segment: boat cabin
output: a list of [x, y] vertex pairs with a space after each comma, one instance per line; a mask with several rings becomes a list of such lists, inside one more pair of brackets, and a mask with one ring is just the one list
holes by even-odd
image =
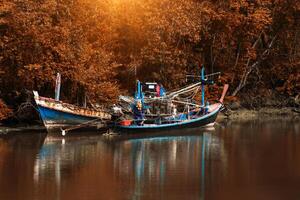
[[143, 91], [146, 97], [147, 97], [151, 98], [164, 96], [166, 92], [164, 88], [161, 84], [154, 82], [147, 82], [142, 84], [143, 86]]

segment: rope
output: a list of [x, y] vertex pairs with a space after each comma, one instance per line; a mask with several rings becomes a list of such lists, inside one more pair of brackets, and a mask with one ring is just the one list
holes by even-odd
[[82, 125], [88, 125], [93, 122], [95, 122], [99, 120], [102, 122], [103, 122], [102, 118], [96, 118], [98, 119], [94, 119], [90, 121], [89, 121], [76, 125], [69, 128], [63, 129], [61, 129], [63, 133], [63, 131], [67, 132], [66, 131], [74, 130], [78, 128], [85, 127]]

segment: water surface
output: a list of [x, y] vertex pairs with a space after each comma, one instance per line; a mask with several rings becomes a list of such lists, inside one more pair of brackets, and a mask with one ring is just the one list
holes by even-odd
[[248, 199], [268, 199], [272, 200], [283, 199], [300, 199], [300, 121], [296, 119], [278, 119], [266, 121], [261, 120], [246, 122], [229, 122], [219, 123], [214, 130], [195, 130], [153, 137], [148, 135], [144, 137], [130, 136], [111, 137], [98, 135], [62, 137], [47, 136], [43, 134], [20, 135], [11, 137], [0, 138], [0, 200], [20, 199], [24, 200], [43, 199], [49, 200], [60, 199], [101, 199], [105, 200], [114, 199], [131, 199], [223, 199], [233, 200]]

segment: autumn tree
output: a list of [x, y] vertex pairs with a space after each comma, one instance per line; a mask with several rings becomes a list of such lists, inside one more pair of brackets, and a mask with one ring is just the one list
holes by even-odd
[[300, 91], [299, 80], [299, 37], [300, 2], [296, 0], [250, 0], [189, 0], [185, 1], [177, 0], [47, 0], [40, 1], [32, 0], [16, 1], [3, 0], [0, 5], [0, 98], [14, 107], [20, 103], [25, 90], [39, 90], [41, 95], [53, 96], [55, 74], [60, 72], [63, 78], [62, 89], [62, 99], [76, 103], [78, 98], [87, 94], [92, 102], [109, 102], [116, 99], [119, 93], [134, 88], [135, 79], [162, 82], [169, 90], [185, 84], [185, 76], [187, 72], [199, 73], [199, 63], [204, 64], [208, 72], [222, 71], [223, 77], [220, 83], [229, 82], [231, 95], [243, 98], [244, 94], [265, 96], [268, 90], [279, 95], [296, 97]]
[[110, 53], [105, 50], [104, 45], [105, 24], [103, 22], [107, 16], [105, 9], [105, 4], [100, 1], [95, 6], [94, 1], [58, 1], [54, 0], [40, 1], [33, 1], [29, 0], [24, 2], [14, 1], [8, 1], [4, 3], [3, 26], [1, 45], [2, 52], [1, 59], [1, 68], [5, 72], [1, 74], [1, 90], [7, 94], [14, 93], [12, 96], [18, 95], [18, 92], [25, 88], [29, 90], [38, 90], [44, 95], [51, 95], [54, 87], [54, 81], [56, 73], [60, 72], [63, 77], [63, 96], [69, 100], [75, 100], [78, 93], [83, 90], [91, 94], [91, 99], [103, 101], [116, 98], [118, 90], [114, 78], [114, 68], [115, 64]]

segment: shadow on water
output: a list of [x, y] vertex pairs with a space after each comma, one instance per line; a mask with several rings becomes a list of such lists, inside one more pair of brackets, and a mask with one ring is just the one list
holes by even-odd
[[[203, 151], [205, 141], [210, 141], [212, 130], [205, 132], [196, 129], [192, 131], [165, 134], [111, 136], [73, 136], [65, 138], [59, 137], [47, 137], [43, 146], [40, 150], [35, 163], [34, 172], [34, 180], [39, 192], [43, 187], [54, 189], [45, 195], [49, 199], [65, 197], [78, 199], [78, 193], [88, 198], [95, 199], [145, 199], [162, 198], [181, 199], [189, 196], [193, 199], [201, 198], [204, 194], [204, 176], [205, 169], [204, 165], [205, 155]], [[189, 193], [181, 193], [185, 190], [192, 190], [195, 192]], [[184, 179], [178, 179], [179, 174]], [[50, 178], [53, 181], [44, 181]], [[172, 192], [166, 192], [170, 190], [175, 190]]]
[[159, 135], [134, 135], [118, 136], [111, 138], [107, 137], [105, 141], [112, 146], [114, 161], [113, 159], [114, 173], [122, 176], [119, 177], [131, 180], [131, 189], [129, 194], [127, 194], [129, 199], [204, 199], [205, 181], [205, 155], [209, 148], [209, 144], [214, 136], [212, 130], [206, 131], [200, 129], [186, 132], [171, 133], [163, 136]]
[[283, 120], [263, 121], [259, 120], [248, 122], [224, 122], [218, 124], [215, 130], [194, 130], [165, 133], [164, 134], [111, 136], [91, 135], [86, 136], [74, 135], [65, 138], [61, 137], [35, 135], [23, 137], [21, 136], [4, 139], [0, 139], [0, 199], [276, 199], [297, 199], [300, 194], [300, 172], [300, 121]]

